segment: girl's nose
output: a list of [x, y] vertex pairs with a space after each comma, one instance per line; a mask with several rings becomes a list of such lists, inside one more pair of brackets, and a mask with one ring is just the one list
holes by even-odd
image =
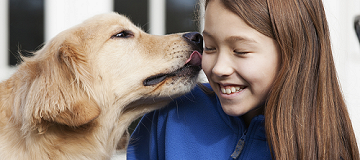
[[230, 76], [232, 73], [233, 75], [234, 70], [230, 59], [229, 58], [231, 57], [226, 57], [225, 55], [219, 54], [218, 58], [217, 59], [213, 68], [212, 69], [213, 74], [214, 74], [219, 77], [223, 77]]

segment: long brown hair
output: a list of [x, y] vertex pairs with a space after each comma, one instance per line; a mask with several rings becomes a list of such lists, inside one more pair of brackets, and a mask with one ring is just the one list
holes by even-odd
[[[263, 34], [276, 40], [281, 49], [281, 67], [270, 92], [265, 107], [265, 124], [267, 137], [274, 159], [280, 160], [299, 159], [307, 160], [310, 159], [347, 159], [359, 160], [359, 153], [355, 136], [339, 84], [332, 54], [329, 32], [328, 26], [323, 5], [321, 0], [221, 0], [222, 3], [230, 10], [238, 15], [251, 27]], [[205, 0], [205, 9], [206, 7], [210, 0]]]

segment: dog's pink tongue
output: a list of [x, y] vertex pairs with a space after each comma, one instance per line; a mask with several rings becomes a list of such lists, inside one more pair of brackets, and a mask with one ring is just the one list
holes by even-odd
[[202, 55], [197, 51], [194, 51], [190, 56], [190, 57], [186, 62], [185, 64], [187, 64], [195, 66], [201, 66]]

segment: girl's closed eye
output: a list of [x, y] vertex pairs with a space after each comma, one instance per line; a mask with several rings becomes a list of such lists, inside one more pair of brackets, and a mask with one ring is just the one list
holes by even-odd
[[206, 47], [205, 45], [204, 50], [204, 52], [209, 53], [216, 51], [216, 48], [210, 47]]
[[251, 52], [246, 51], [234, 50], [233, 52], [238, 55], [243, 55]]

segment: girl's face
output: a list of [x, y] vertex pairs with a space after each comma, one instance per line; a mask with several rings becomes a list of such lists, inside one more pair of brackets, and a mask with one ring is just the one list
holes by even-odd
[[228, 115], [235, 116], [240, 116], [249, 113], [256, 112], [256, 109], [263, 106], [276, 75], [277, 75], [280, 63], [280, 55], [276, 41], [258, 32], [254, 29], [250, 27], [237, 15], [224, 7], [222, 3], [217, 0], [211, 0], [207, 7], [205, 14], [205, 25], [203, 33], [205, 46], [202, 62], [202, 67], [208, 79], [211, 86], [219, 98], [223, 109]]

